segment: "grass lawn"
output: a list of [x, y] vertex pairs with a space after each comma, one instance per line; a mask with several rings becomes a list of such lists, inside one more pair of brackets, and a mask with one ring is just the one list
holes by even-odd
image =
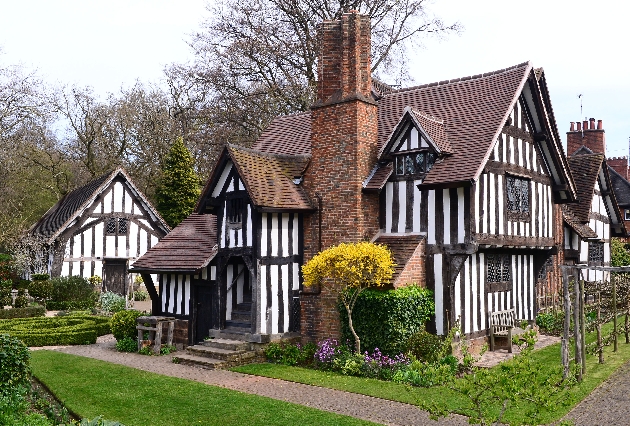
[[[235, 368], [232, 370], [243, 373], [270, 377], [362, 394], [385, 399], [418, 405], [423, 401], [445, 401], [454, 411], [465, 415], [465, 399], [444, 386], [429, 388], [417, 388], [395, 383], [357, 377], [344, 376], [340, 374], [274, 364], [252, 364]], [[596, 387], [605, 380], [619, 367], [630, 359], [630, 344], [626, 344], [624, 339], [620, 336], [619, 351], [614, 353], [611, 346], [605, 349], [605, 364], [598, 364], [596, 356], [587, 355], [587, 372], [582, 383], [562, 392], [558, 400], [562, 403], [556, 406], [553, 411], [545, 415], [543, 423], [549, 423], [559, 420]], [[550, 371], [555, 367], [560, 365], [560, 345], [556, 344], [534, 352], [532, 358], [542, 370]], [[512, 407], [507, 410], [504, 420], [507, 423], [526, 423], [529, 419], [525, 416], [523, 407]], [[595, 338], [592, 334], [587, 336], [587, 343]]]
[[285, 425], [289, 424], [312, 425], [368, 425], [373, 423], [268, 398], [225, 389], [187, 380], [164, 376], [98, 360], [51, 351], [32, 351], [31, 364], [34, 376], [47, 386], [64, 404], [70, 411], [84, 418], [93, 418], [101, 414], [107, 419], [119, 421], [127, 426], [142, 425], [180, 426], [197, 424], [208, 425]]

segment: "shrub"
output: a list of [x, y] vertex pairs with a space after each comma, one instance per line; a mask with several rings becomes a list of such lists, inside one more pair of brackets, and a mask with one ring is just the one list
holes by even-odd
[[70, 277], [57, 277], [50, 280], [53, 286], [51, 301], [49, 304], [49, 309], [81, 309], [94, 308], [96, 301], [96, 295], [90, 283], [84, 278], [76, 276]]
[[95, 291], [100, 292], [102, 287], [102, 283], [103, 281], [101, 277], [97, 276], [92, 276], [87, 280]]
[[134, 292], [134, 301], [145, 301], [149, 299], [149, 295], [147, 291], [141, 290], [137, 290], [139, 291]]
[[272, 342], [265, 349], [265, 355], [269, 361], [291, 366], [300, 365], [309, 365], [313, 363], [314, 356], [317, 346], [311, 342], [304, 345], [281, 342], [280, 343]]
[[47, 281], [50, 279], [50, 275], [45, 273], [41, 273], [43, 274], [31, 274], [31, 280], [34, 281]]
[[536, 322], [541, 332], [546, 334], [553, 335], [560, 335], [563, 333], [564, 323], [564, 312], [560, 311], [555, 312], [551, 311], [547, 312], [542, 312], [538, 314], [536, 318]]
[[126, 308], [126, 303], [125, 298], [115, 293], [111, 292], [104, 292], [100, 295], [98, 303], [102, 310], [107, 313], [116, 313], [122, 311]]
[[138, 346], [137, 340], [134, 339], [129, 337], [125, 337], [116, 341], [116, 347], [117, 351], [122, 352], [137, 352], [138, 350], [137, 344]]
[[24, 318], [0, 321], [0, 333], [5, 333], [21, 340], [28, 346], [72, 345], [96, 343], [96, 336], [110, 333], [109, 318], [85, 315], [69, 315], [64, 317]]
[[5, 334], [0, 334], [0, 397], [11, 397], [17, 395], [24, 395], [30, 386], [30, 366], [29, 368], [30, 354], [28, 348], [18, 339]]
[[431, 363], [437, 362], [444, 342], [444, 338], [430, 333], [423, 329], [417, 332], [409, 338], [407, 345], [407, 352], [414, 356], [419, 361]]
[[45, 307], [41, 306], [30, 306], [32, 307], [16, 308], [4, 310], [0, 310], [0, 319], [24, 318], [35, 317], [43, 317], [46, 311]]
[[137, 337], [137, 318], [144, 315], [142, 312], [131, 310], [123, 310], [114, 314], [111, 319], [111, 327], [112, 333], [117, 340], [121, 340], [127, 337], [134, 339]]
[[0, 287], [0, 309], [4, 309], [4, 306], [9, 306], [12, 304], [11, 289], [12, 288], [8, 288]]
[[0, 288], [5, 289], [9, 289], [10, 291], [13, 287], [13, 281], [10, 279], [3, 279], [1, 280], [0, 281]]
[[15, 269], [15, 263], [11, 255], [3, 253], [0, 253], [0, 280], [7, 280], [11, 279], [14, 273]]
[[[434, 303], [431, 291], [416, 285], [410, 285], [393, 290], [381, 291], [374, 289], [366, 289], [358, 298], [352, 315], [354, 327], [361, 340], [363, 348], [369, 351], [374, 351], [378, 347], [384, 354], [393, 356], [406, 351], [409, 338], [419, 330], [424, 329], [425, 323], [434, 313]], [[346, 309], [343, 305], [339, 303], [338, 308], [340, 315], [342, 336], [343, 340], [353, 340], [348, 324]]]
[[364, 363], [362, 367], [362, 375], [368, 377], [376, 378], [384, 380], [392, 380], [393, 376], [400, 370], [404, 370], [412, 362], [402, 353], [394, 357], [390, 357], [382, 354], [377, 347], [371, 355], [365, 352], [364, 357]]
[[53, 284], [47, 279], [37, 279], [34, 277], [48, 277], [48, 274], [35, 274], [32, 276], [33, 280], [29, 285], [28, 290], [30, 295], [38, 301], [44, 303], [52, 297], [53, 291]]

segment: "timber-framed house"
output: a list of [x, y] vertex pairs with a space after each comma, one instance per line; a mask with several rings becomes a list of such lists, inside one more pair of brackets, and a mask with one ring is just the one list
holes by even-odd
[[[335, 295], [324, 287], [303, 288], [299, 267], [322, 250], [339, 243], [369, 240], [388, 245], [397, 263], [393, 286], [415, 282], [433, 289], [437, 311], [431, 327], [442, 335], [459, 319], [464, 333], [474, 338], [487, 335], [489, 313], [513, 307], [519, 319], [534, 320], [540, 283], [557, 279], [563, 245], [561, 204], [576, 202], [577, 194], [554, 118], [543, 69], [536, 69], [528, 62], [490, 73], [398, 90], [373, 80], [370, 73], [370, 19], [355, 12], [344, 14], [340, 20], [322, 22], [319, 35], [322, 52], [318, 64], [317, 100], [309, 112], [275, 118], [250, 149], [226, 146], [189, 221], [208, 216], [209, 234], [198, 253], [187, 254], [182, 241], [168, 251], [168, 236], [134, 265], [136, 272], [159, 275], [158, 311], [188, 321], [188, 333], [193, 342], [206, 335], [229, 335], [260, 342], [295, 332], [312, 341], [340, 335]], [[202, 236], [187, 220], [172, 231]]]
[[126, 295], [129, 282], [128, 267], [171, 230], [150, 202], [134, 184], [125, 171], [120, 168], [104, 174], [85, 185], [70, 192], [52, 207], [48, 211], [30, 230], [31, 235], [39, 236], [44, 239], [48, 261], [48, 273], [52, 276], [80, 276], [87, 279], [93, 276], [103, 277], [103, 289]]

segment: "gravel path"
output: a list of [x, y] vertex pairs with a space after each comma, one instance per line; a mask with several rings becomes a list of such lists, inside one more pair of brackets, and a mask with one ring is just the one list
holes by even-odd
[[92, 345], [61, 347], [46, 347], [66, 353], [89, 357], [124, 365], [141, 370], [195, 381], [294, 403], [387, 425], [468, 425], [467, 418], [463, 416], [450, 416], [437, 422], [430, 419], [427, 413], [412, 405], [346, 392], [274, 379], [220, 370], [208, 370], [172, 363], [170, 356], [152, 357], [129, 353], [120, 353], [115, 350], [115, 341], [111, 335], [100, 337], [96, 344]]

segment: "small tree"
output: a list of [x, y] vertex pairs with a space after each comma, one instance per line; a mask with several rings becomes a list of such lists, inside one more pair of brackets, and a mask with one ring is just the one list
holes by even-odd
[[626, 245], [617, 238], [611, 238], [611, 266], [618, 267], [630, 265], [630, 253], [626, 247]]
[[390, 251], [384, 246], [368, 242], [360, 242], [358, 243], [342, 243], [323, 251], [315, 256], [302, 267], [304, 285], [308, 287], [319, 284], [328, 285], [333, 291], [337, 291], [340, 300], [343, 304], [348, 314], [348, 325], [355, 339], [355, 350], [360, 353], [360, 339], [354, 329], [352, 321], [352, 312], [358, 296], [368, 287], [380, 287], [389, 282], [393, 274], [395, 265]]
[[180, 136], [172, 146], [170, 151], [164, 162], [162, 170], [162, 176], [157, 187], [156, 192], [157, 209], [169, 226], [174, 227], [184, 219], [191, 213], [200, 194], [200, 180], [194, 169], [194, 159], [184, 144], [183, 140]]

